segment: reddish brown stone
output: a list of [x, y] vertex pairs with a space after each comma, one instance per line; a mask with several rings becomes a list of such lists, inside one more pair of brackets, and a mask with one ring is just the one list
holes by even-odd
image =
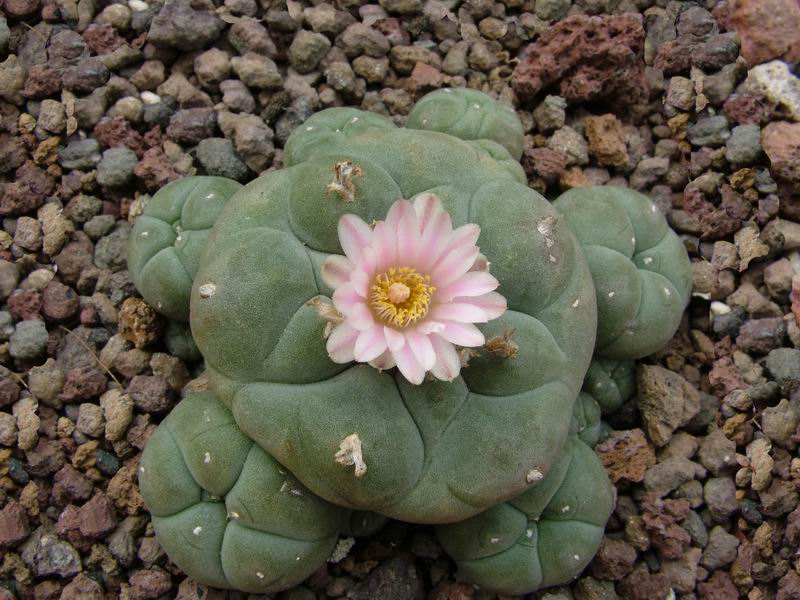
[[15, 181], [4, 188], [2, 198], [0, 198], [0, 216], [18, 216], [39, 208], [44, 202], [47, 196], [55, 190], [55, 181], [47, 172], [41, 169], [31, 161], [27, 161], [15, 171]]
[[653, 546], [658, 549], [663, 558], [675, 560], [680, 558], [688, 547], [691, 541], [690, 534], [677, 523], [684, 519], [691, 509], [689, 502], [684, 499], [661, 499], [654, 492], [646, 495], [642, 503], [643, 512], [642, 521], [649, 535]]
[[521, 163], [527, 173], [538, 175], [548, 183], [553, 183], [557, 181], [566, 167], [567, 158], [565, 154], [545, 147], [540, 147], [536, 148], [525, 148]]
[[598, 550], [591, 567], [593, 576], [603, 579], [619, 580], [629, 574], [632, 570], [636, 561], [637, 553], [633, 546], [622, 540], [604, 537]]
[[79, 573], [63, 590], [60, 596], [59, 600], [103, 600], [105, 597], [102, 586], [96, 581], [84, 573]]
[[751, 67], [777, 58], [791, 63], [800, 61], [800, 4], [795, 0], [730, 0], [727, 18], [727, 28], [737, 32], [741, 40], [741, 53]]
[[618, 590], [623, 598], [631, 600], [652, 600], [655, 598], [665, 598], [669, 596], [670, 588], [670, 583], [666, 576], [662, 573], [651, 574], [648, 569], [645, 563], [641, 562], [637, 566], [618, 586]]
[[82, 535], [89, 538], [102, 538], [114, 530], [117, 525], [117, 520], [113, 503], [103, 492], [98, 492], [85, 504], [80, 508], [79, 515], [79, 528]]
[[584, 122], [584, 127], [590, 153], [596, 157], [600, 165], [609, 166], [624, 166], [628, 161], [628, 156], [622, 124], [612, 113], [598, 116], [587, 116]]
[[34, 290], [20, 290], [12, 294], [8, 299], [8, 310], [16, 320], [27, 320], [40, 319], [41, 300], [40, 293]]
[[720, 189], [722, 200], [717, 207], [706, 199], [702, 193], [693, 186], [687, 187], [684, 193], [684, 208], [687, 214], [698, 217], [702, 228], [704, 239], [717, 240], [733, 234], [740, 229], [743, 222], [748, 219], [753, 207], [729, 185], [723, 184]]
[[548, 28], [537, 41], [527, 46], [512, 77], [512, 85], [522, 99], [531, 99], [550, 86], [557, 84], [561, 96], [571, 103], [604, 100], [615, 106], [633, 106], [645, 103], [649, 95], [643, 52], [645, 33], [640, 19], [632, 15], [610, 16], [572, 15]]
[[88, 237], [83, 237], [71, 242], [67, 244], [55, 258], [55, 262], [58, 268], [58, 272], [61, 279], [68, 284], [76, 284], [84, 270], [92, 267], [94, 247]]
[[56, 474], [54, 479], [54, 483], [51, 494], [54, 501], [58, 506], [62, 506], [72, 502], [85, 500], [90, 497], [93, 491], [92, 483], [81, 473], [72, 466], [68, 464], [62, 467]]
[[604, 441], [596, 446], [596, 450], [609, 476], [613, 482], [624, 480], [635, 482], [642, 481], [648, 468], [656, 463], [655, 453], [647, 441], [641, 428], [627, 431], [615, 431]]
[[770, 171], [774, 177], [796, 185], [800, 184], [800, 123], [793, 123], [782, 121], [769, 123], [762, 131], [761, 138], [762, 146], [771, 163]]
[[170, 590], [172, 585], [169, 574], [159, 569], [144, 569], [133, 572], [129, 579], [131, 587], [131, 596], [132, 600], [152, 600], [165, 594]]
[[179, 173], [175, 170], [160, 147], [154, 147], [147, 150], [144, 154], [142, 159], [136, 166], [134, 170], [135, 175], [142, 179], [148, 190], [154, 192], [164, 186], [168, 183], [180, 177]]
[[16, 381], [10, 377], [0, 378], [0, 406], [10, 406], [18, 401], [20, 394], [20, 388]]
[[94, 133], [97, 140], [101, 146], [109, 148], [125, 147], [131, 149], [139, 156], [143, 156], [145, 149], [145, 144], [141, 135], [132, 126], [128, 121], [121, 117], [117, 117], [112, 119], [102, 119], [94, 128]]
[[27, 98], [45, 98], [56, 95], [61, 89], [61, 71], [52, 67], [45, 63], [31, 66], [28, 72], [28, 76], [21, 94]]
[[115, 28], [109, 24], [100, 25], [94, 24], [88, 27], [83, 33], [83, 37], [87, 45], [95, 54], [100, 55], [107, 54], [112, 52], [124, 44], [125, 40], [117, 33]]
[[39, 10], [40, 5], [39, 0], [5, 0], [3, 6], [4, 12], [13, 18], [21, 18], [30, 17]]
[[743, 124], [764, 124], [768, 122], [773, 112], [773, 107], [767, 103], [765, 99], [747, 94], [733, 94], [724, 102], [723, 109], [728, 120], [734, 123]]
[[45, 289], [42, 295], [42, 303], [41, 312], [45, 316], [46, 320], [56, 322], [65, 322], [77, 315], [80, 307], [80, 301], [78, 296], [75, 291], [56, 280], [52, 280]]
[[65, 402], [77, 402], [83, 400], [87, 400], [99, 396], [106, 390], [107, 382], [106, 376], [95, 367], [80, 367], [70, 370], [67, 374], [66, 381], [58, 398]]
[[12, 500], [0, 511], [0, 548], [15, 546], [26, 540], [30, 532], [27, 515], [24, 508], [16, 502]]
[[709, 580], [698, 585], [699, 597], [703, 600], [728, 600], [738, 597], [738, 591], [727, 572], [719, 570], [713, 573]]

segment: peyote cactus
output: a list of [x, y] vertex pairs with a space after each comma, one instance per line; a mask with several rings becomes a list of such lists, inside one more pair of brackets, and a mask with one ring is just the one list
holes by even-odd
[[[129, 260], [135, 283], [148, 301], [177, 323], [190, 319], [191, 334], [205, 361], [210, 391], [188, 397], [160, 426], [144, 453], [140, 483], [162, 546], [188, 574], [209, 584], [259, 593], [294, 585], [325, 561], [339, 532], [364, 533], [387, 517], [437, 525], [444, 545], [472, 581], [505, 592], [524, 592], [570, 579], [592, 559], [612, 506], [613, 491], [590, 447], [600, 435], [600, 416], [628, 396], [627, 368], [598, 357], [584, 382], [599, 334], [604, 357], [635, 357], [670, 339], [688, 297], [689, 267], [682, 247], [644, 195], [599, 187], [565, 194], [553, 206], [527, 186], [520, 164], [522, 128], [512, 109], [472, 90], [440, 90], [420, 100], [402, 129], [383, 117], [349, 108], [328, 109], [312, 116], [286, 141], [283, 169], [267, 173], [239, 190], [208, 178], [190, 178], [163, 188], [134, 229]], [[586, 224], [602, 222], [614, 210], [615, 235], [595, 236]], [[617, 393], [592, 388], [604, 377], [617, 383]], [[652, 294], [653, 282], [666, 286], [672, 299]], [[196, 540], [195, 527], [211, 536]], [[189, 235], [190, 249], [178, 244]]]

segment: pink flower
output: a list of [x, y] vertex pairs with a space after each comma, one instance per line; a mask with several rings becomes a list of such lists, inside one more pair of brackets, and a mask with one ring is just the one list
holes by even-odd
[[500, 283], [487, 271], [488, 263], [475, 245], [481, 229], [475, 224], [468, 224], [454, 230], [449, 216], [436, 195], [423, 193], [413, 204], [406, 200], [399, 200], [392, 205], [385, 220], [371, 227], [354, 214], [343, 215], [338, 224], [338, 234], [345, 256], [331, 255], [322, 266], [322, 278], [333, 290], [333, 305], [346, 319], [332, 330], [327, 342], [327, 350], [334, 363], [367, 362], [382, 370], [396, 366], [410, 383], [420, 384], [429, 370], [437, 379], [452, 381], [458, 374], [462, 365], [455, 346], [474, 347], [484, 345], [484, 335], [473, 323], [484, 323], [501, 315], [506, 309], [506, 298], [494, 291]]

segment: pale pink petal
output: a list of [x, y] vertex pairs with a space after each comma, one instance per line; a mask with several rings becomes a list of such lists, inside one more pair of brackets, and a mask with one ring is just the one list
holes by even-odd
[[475, 261], [469, 271], [488, 271], [490, 264], [486, 256], [481, 253], [479, 253]]
[[352, 282], [348, 282], [336, 289], [332, 296], [333, 303], [337, 310], [347, 316], [352, 312], [355, 305], [360, 304], [365, 305], [365, 299], [356, 290]]
[[434, 334], [429, 337], [436, 354], [436, 361], [431, 370], [432, 374], [438, 379], [445, 381], [451, 381], [457, 377], [460, 371], [461, 365], [460, 357], [452, 344], [438, 335]]
[[466, 224], [454, 230], [449, 241], [449, 247], [453, 248], [464, 245], [474, 246], [476, 243], [480, 234], [480, 227], [475, 224]]
[[406, 332], [405, 336], [408, 344], [417, 360], [425, 371], [431, 370], [436, 360], [436, 354], [428, 336], [421, 334], [418, 330], [411, 329]]
[[355, 328], [361, 331], [368, 329], [374, 325], [374, 318], [371, 310], [367, 307], [366, 303], [359, 303], [354, 305], [351, 311], [347, 316], [347, 322]]
[[335, 289], [348, 281], [350, 274], [354, 268], [353, 263], [344, 256], [336, 255], [329, 255], [323, 263], [321, 270], [322, 281], [331, 289]]
[[487, 272], [483, 271], [472, 271], [466, 273], [455, 281], [444, 287], [437, 289], [436, 296], [442, 301], [450, 301], [454, 298], [480, 296], [495, 290], [499, 284], [496, 278]]
[[449, 214], [444, 211], [441, 211], [434, 214], [423, 231], [419, 243], [417, 255], [418, 259], [417, 262], [418, 266], [421, 270], [426, 271], [440, 259], [447, 246], [452, 229], [452, 226]]
[[436, 214], [444, 211], [441, 201], [435, 194], [428, 192], [424, 192], [415, 198], [413, 205], [418, 218], [419, 231], [423, 232]]
[[361, 249], [358, 261], [354, 264], [356, 268], [365, 272], [369, 276], [375, 275], [376, 263], [377, 261], [375, 249], [371, 246], [367, 246]]
[[402, 333], [390, 327], [386, 326], [384, 328], [384, 333], [388, 347], [391, 352], [397, 352], [406, 344], [406, 338]]
[[396, 226], [397, 244], [397, 255], [399, 263], [406, 265], [415, 264], [420, 237], [416, 215], [411, 204], [404, 200], [404, 208], [400, 215], [400, 218]]
[[439, 304], [433, 307], [430, 312], [432, 318], [439, 319], [450, 320], [465, 323], [484, 323], [488, 321], [486, 313], [482, 308], [474, 304], [466, 302], [452, 302]]
[[385, 370], [395, 367], [396, 363], [393, 356], [391, 352], [387, 349], [383, 354], [374, 360], [368, 362], [371, 366], [379, 370]]
[[370, 284], [370, 279], [367, 273], [359, 269], [355, 269], [350, 276], [350, 280], [355, 290], [362, 298], [366, 298], [368, 296]]
[[468, 298], [462, 298], [461, 301], [470, 303], [480, 307], [486, 314], [489, 321], [497, 318], [505, 312], [507, 308], [507, 301], [502, 295], [496, 292], [490, 292], [480, 296]]
[[466, 347], [475, 347], [483, 345], [485, 340], [483, 333], [474, 325], [469, 323], [459, 323], [452, 321], [446, 321], [445, 326], [440, 335], [448, 341], [459, 346]]
[[430, 319], [422, 322], [416, 327], [422, 334], [429, 335], [433, 333], [441, 332], [444, 328], [444, 324], [434, 320]]
[[477, 247], [464, 245], [444, 255], [443, 259], [434, 267], [431, 273], [431, 278], [434, 285], [438, 287], [445, 287], [449, 284], [468, 272], [470, 268], [474, 263], [479, 251]]
[[385, 219], [385, 223], [392, 229], [397, 230], [398, 227], [403, 218], [412, 214], [416, 225], [416, 214], [413, 205], [408, 200], [400, 199], [393, 203], [389, 210]]
[[352, 214], [346, 214], [340, 218], [338, 225], [338, 237], [343, 250], [349, 259], [354, 262], [356, 261], [362, 248], [369, 245], [373, 242], [373, 230], [359, 217]]
[[393, 356], [402, 375], [411, 383], [415, 385], [422, 383], [425, 375], [425, 370], [416, 358], [409, 344], [405, 344], [403, 348], [398, 352], [393, 352]]
[[375, 225], [375, 238], [373, 246], [376, 253], [376, 271], [382, 271], [397, 264], [397, 238], [396, 233], [383, 222], [380, 222]]
[[332, 361], [341, 364], [354, 361], [354, 350], [355, 344], [360, 332], [345, 322], [334, 328], [327, 340], [326, 349]]
[[381, 325], [375, 324], [370, 328], [360, 332], [355, 343], [354, 352], [355, 360], [359, 362], [368, 362], [377, 358], [387, 349], [386, 341]]

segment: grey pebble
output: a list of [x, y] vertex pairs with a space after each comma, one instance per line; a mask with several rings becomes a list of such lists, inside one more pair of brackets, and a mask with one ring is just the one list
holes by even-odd
[[93, 138], [87, 138], [73, 141], [59, 151], [59, 162], [64, 169], [72, 169], [89, 170], [94, 169], [101, 159], [100, 148], [99, 143]]
[[201, 141], [194, 150], [198, 160], [208, 175], [219, 176], [241, 181], [247, 178], [249, 170], [234, 149], [233, 143], [229, 140], [224, 138], [209, 138]]
[[101, 185], [112, 188], [125, 186], [133, 176], [135, 167], [138, 162], [138, 157], [131, 149], [124, 147], [118, 148], [111, 148], [104, 151], [101, 159], [97, 166], [97, 180]]
[[48, 338], [48, 334], [44, 322], [40, 320], [26, 320], [18, 323], [14, 332], [10, 337], [9, 346], [9, 351], [12, 357], [22, 360], [33, 360], [44, 354], [47, 346]]
[[726, 159], [735, 166], [742, 166], [751, 165], [759, 159], [762, 153], [761, 143], [760, 139], [761, 135], [761, 130], [759, 126], [755, 124], [747, 124], [734, 127], [729, 138], [726, 143]]

